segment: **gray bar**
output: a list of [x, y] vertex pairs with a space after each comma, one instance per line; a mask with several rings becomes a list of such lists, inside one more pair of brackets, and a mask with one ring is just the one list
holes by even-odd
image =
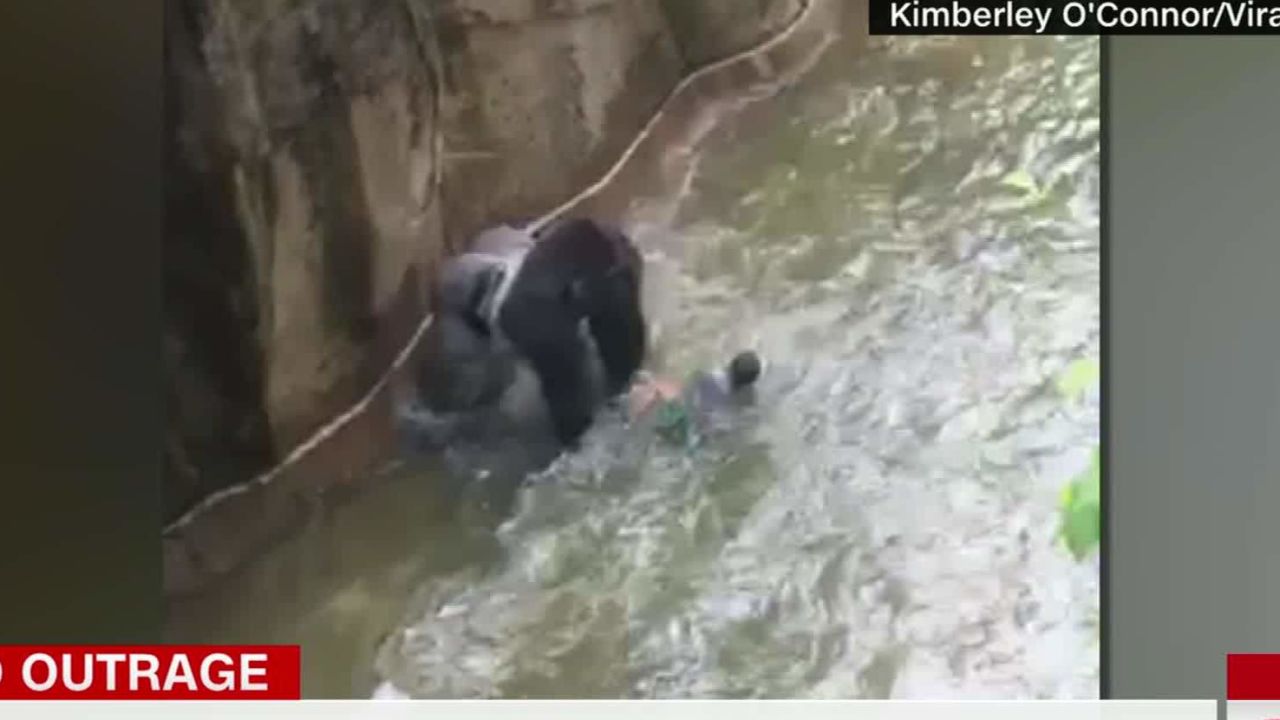
[[1259, 38], [1128, 38], [1110, 39], [1107, 149], [1109, 162], [1107, 383], [1109, 463], [1106, 476], [1108, 525], [1107, 610], [1109, 691], [1116, 698], [1223, 697], [1226, 652], [1280, 652], [1280, 544], [1274, 514], [1280, 510], [1280, 201], [1280, 42]]

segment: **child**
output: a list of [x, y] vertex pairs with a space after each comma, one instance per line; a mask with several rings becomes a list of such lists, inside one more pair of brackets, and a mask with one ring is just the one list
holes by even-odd
[[698, 372], [682, 387], [661, 378], [643, 377], [634, 385], [629, 397], [630, 414], [635, 420], [656, 415], [656, 426], [660, 435], [669, 440], [683, 444], [696, 440], [695, 435], [704, 435], [717, 415], [749, 403], [753, 398], [754, 385], [761, 372], [762, 364], [758, 355], [750, 350], [736, 355], [725, 369], [717, 372]]

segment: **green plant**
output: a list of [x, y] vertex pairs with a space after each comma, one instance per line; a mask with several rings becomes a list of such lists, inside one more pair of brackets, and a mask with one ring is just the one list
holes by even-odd
[[1000, 185], [1020, 193], [1031, 206], [1040, 205], [1046, 202], [1051, 196], [1049, 188], [1044, 187], [1026, 170], [1019, 169], [1009, 173], [1000, 180]]
[[[1059, 505], [1060, 522], [1059, 535], [1067, 548], [1078, 561], [1086, 558], [1100, 543], [1101, 528], [1100, 449], [1095, 447], [1088, 467], [1070, 481], [1062, 490]], [[1055, 384], [1060, 395], [1069, 403], [1076, 402], [1099, 381], [1101, 372], [1098, 360], [1091, 357], [1077, 360], [1069, 365], [1058, 377]]]
[[1090, 358], [1084, 358], [1071, 363], [1059, 377], [1056, 383], [1057, 388], [1061, 395], [1069, 401], [1075, 401], [1096, 383], [1100, 377], [1100, 365], [1096, 359]]
[[1083, 560], [1099, 545], [1101, 532], [1100, 449], [1095, 447], [1088, 468], [1074, 478], [1064, 487], [1059, 503], [1061, 524], [1059, 534], [1067, 548], [1077, 560]]

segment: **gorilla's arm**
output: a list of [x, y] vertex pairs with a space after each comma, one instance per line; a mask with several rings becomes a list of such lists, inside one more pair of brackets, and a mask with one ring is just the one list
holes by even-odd
[[646, 352], [646, 325], [641, 312], [638, 288], [628, 282], [618, 283], [605, 283], [601, 300], [588, 320], [606, 376], [606, 395], [612, 397], [625, 392], [642, 363]]
[[503, 330], [531, 364], [541, 384], [541, 390], [558, 439], [564, 445], [573, 446], [590, 425], [593, 418], [596, 395], [586, 357], [587, 348], [579, 332], [577, 319], [558, 302], [542, 298], [529, 298], [521, 302], [508, 302], [503, 308], [501, 322]]
[[526, 275], [546, 277], [540, 293], [546, 293], [564, 282], [564, 307], [559, 311], [587, 319], [595, 347], [605, 371], [605, 395], [612, 397], [624, 392], [642, 363], [646, 352], [646, 327], [641, 308], [640, 288], [643, 280], [643, 259], [628, 237], [618, 228], [583, 218], [556, 220], [537, 235], [539, 241], [530, 251], [525, 262]]

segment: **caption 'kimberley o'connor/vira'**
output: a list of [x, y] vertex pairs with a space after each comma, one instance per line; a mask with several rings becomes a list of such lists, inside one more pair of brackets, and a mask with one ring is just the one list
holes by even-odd
[[[1146, 6], [1129, 6], [1114, 2], [1070, 2], [1061, 6], [1058, 27], [1075, 29], [1091, 25], [1104, 29], [1182, 30], [1241, 29], [1280, 29], [1280, 7], [1259, 7], [1251, 0], [1233, 2], [1225, 1], [1200, 7]], [[926, 5], [920, 0], [891, 3], [889, 24], [892, 30], [928, 30], [940, 32], [988, 29], [1045, 34], [1054, 22], [1054, 8], [1021, 6], [1011, 1], [999, 7], [969, 7], [957, 1], [942, 5]]]

